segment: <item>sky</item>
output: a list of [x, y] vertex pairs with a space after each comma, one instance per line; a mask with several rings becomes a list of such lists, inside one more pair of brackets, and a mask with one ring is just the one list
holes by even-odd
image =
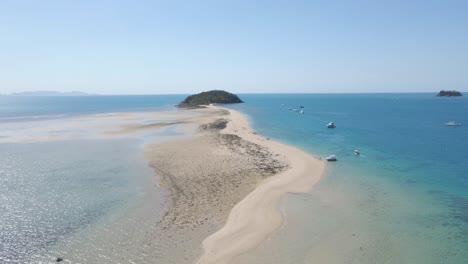
[[442, 0], [404, 0], [292, 1], [241, 1], [178, 1], [62, 0], [52, 1], [0, 0], [0, 94], [34, 90], [79, 91], [102, 94], [185, 94], [214, 89], [223, 89], [238, 93], [415, 92], [432, 92], [444, 89], [468, 90], [468, 1]]

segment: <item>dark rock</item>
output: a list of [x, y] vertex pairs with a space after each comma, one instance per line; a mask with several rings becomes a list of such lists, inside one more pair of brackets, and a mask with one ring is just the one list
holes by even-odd
[[200, 128], [200, 130], [221, 130], [225, 128], [228, 122], [228, 120], [224, 119], [219, 119], [210, 123], [201, 125]]

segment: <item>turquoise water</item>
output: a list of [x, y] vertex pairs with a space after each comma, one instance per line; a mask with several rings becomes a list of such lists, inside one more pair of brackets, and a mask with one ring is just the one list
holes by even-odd
[[[256, 130], [261, 134], [299, 147], [311, 153], [323, 156], [337, 154], [339, 161], [328, 166], [326, 176], [309, 194], [291, 195], [284, 202], [287, 220], [283, 228], [255, 251], [242, 257], [240, 263], [464, 263], [468, 258], [468, 129], [468, 98], [437, 98], [432, 94], [283, 94], [279, 95], [240, 95], [246, 103], [229, 106], [247, 114]], [[134, 141], [104, 141], [61, 141], [57, 142], [0, 144], [0, 193], [2, 213], [0, 217], [0, 258], [20, 260], [37, 253], [67, 236], [94, 223], [117, 208], [122, 206], [138, 193], [139, 183], [130, 179], [146, 168], [139, 158], [139, 150]], [[133, 111], [168, 110], [181, 100], [183, 95], [168, 96], [24, 97], [0, 96], [0, 123], [60, 118], [82, 114]], [[463, 123], [461, 127], [448, 127], [443, 124], [452, 120]], [[338, 128], [328, 130], [324, 125], [333, 120]], [[304, 106], [304, 114], [287, 110]], [[360, 157], [353, 154], [354, 148], [361, 151]]]
[[[339, 162], [329, 165], [326, 176], [309, 195], [290, 195], [285, 202], [287, 222], [284, 228], [253, 254], [248, 254], [238, 263], [309, 263], [314, 260], [320, 263], [465, 263], [468, 258], [468, 128], [468, 98], [437, 98], [432, 94], [357, 94], [325, 95], [246, 95], [242, 97], [247, 104], [231, 106], [248, 114], [254, 127], [259, 133], [297, 146], [312, 153], [322, 156], [337, 154]], [[453, 120], [466, 125], [458, 127], [448, 127], [443, 124]], [[328, 130], [325, 126], [329, 121], [335, 121], [337, 128]], [[304, 106], [304, 114], [287, 110]], [[354, 149], [360, 149], [361, 156], [354, 156]]]
[[[256, 129], [261, 133], [277, 139], [291, 143], [309, 151], [324, 156], [335, 153], [343, 164], [351, 166], [358, 163], [360, 168], [364, 167], [373, 171], [386, 174], [390, 171], [393, 181], [424, 186], [457, 195], [466, 195], [468, 190], [468, 98], [437, 98], [430, 94], [364, 94], [350, 95], [243, 95], [247, 103], [232, 107], [246, 113], [250, 116]], [[458, 127], [451, 127], [443, 125], [451, 119], [466, 125]], [[304, 115], [288, 111], [289, 107], [297, 108], [304, 105]], [[337, 129], [326, 129], [324, 125], [333, 120], [337, 125]], [[359, 149], [363, 155], [358, 160], [353, 153], [353, 149]]]

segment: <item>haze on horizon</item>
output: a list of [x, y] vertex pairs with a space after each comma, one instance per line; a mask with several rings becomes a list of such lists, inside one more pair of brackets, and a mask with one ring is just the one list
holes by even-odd
[[402, 1], [196, 1], [61, 1], [5, 0], [0, 2], [0, 94], [37, 90], [80, 91], [96, 94], [143, 94], [194, 93], [202, 90], [223, 89], [238, 93], [287, 92], [309, 93], [322, 92], [432, 92], [442, 89], [468, 90], [468, 1], [458, 0], [436, 1], [432, 0]]

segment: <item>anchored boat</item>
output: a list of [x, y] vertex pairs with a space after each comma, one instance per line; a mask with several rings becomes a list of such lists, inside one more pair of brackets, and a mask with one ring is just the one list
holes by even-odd
[[450, 121], [450, 122], [445, 123], [445, 125], [450, 126], [460, 126], [463, 124], [459, 123], [458, 123], [454, 121]]

